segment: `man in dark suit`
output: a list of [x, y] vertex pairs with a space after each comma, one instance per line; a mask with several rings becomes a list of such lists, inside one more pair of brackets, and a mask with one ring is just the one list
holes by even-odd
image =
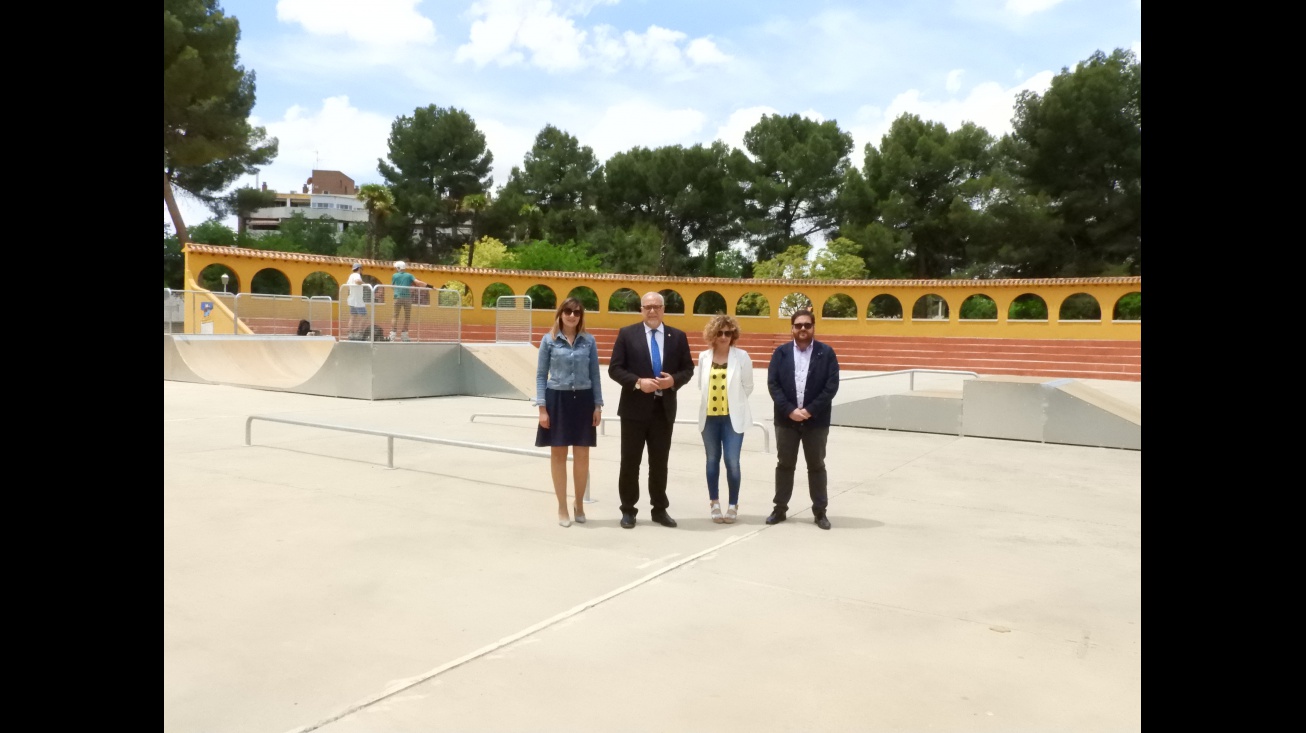
[[610, 377], [622, 387], [618, 408], [621, 425], [621, 450], [619, 476], [619, 489], [623, 528], [634, 528], [639, 497], [639, 469], [646, 445], [649, 457], [648, 493], [652, 507], [651, 518], [662, 526], [675, 527], [677, 522], [668, 515], [667, 466], [677, 406], [676, 391], [693, 378], [694, 365], [685, 332], [662, 323], [665, 304], [662, 296], [654, 291], [644, 295], [641, 302], [643, 321], [620, 329], [612, 351], [608, 372]]
[[825, 461], [826, 445], [831, 421], [832, 401], [839, 387], [839, 368], [834, 349], [814, 339], [814, 313], [804, 309], [791, 314], [792, 342], [778, 346], [773, 353], [768, 369], [768, 387], [774, 403], [774, 423], [778, 456], [775, 477], [774, 510], [765, 522], [770, 525], [785, 521], [793, 488], [798, 450], [801, 444], [807, 469], [809, 491], [815, 523], [822, 529], [831, 529], [826, 513], [828, 503]]

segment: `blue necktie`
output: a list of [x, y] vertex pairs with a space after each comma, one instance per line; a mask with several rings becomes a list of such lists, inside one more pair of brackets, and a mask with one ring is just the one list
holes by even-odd
[[650, 350], [653, 374], [655, 378], [660, 377], [662, 372], [662, 361], [656, 337], [658, 331], [655, 329], [650, 332]]

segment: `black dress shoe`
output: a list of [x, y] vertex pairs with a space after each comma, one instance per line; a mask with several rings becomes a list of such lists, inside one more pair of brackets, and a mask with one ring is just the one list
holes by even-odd
[[666, 511], [655, 511], [651, 513], [651, 520], [663, 526], [673, 528], [677, 526], [676, 521], [668, 515]]
[[786, 520], [787, 516], [786, 512], [779, 509], [775, 510], [766, 518], [765, 523], [768, 525], [773, 525]]
[[633, 528], [635, 525], [635, 515], [623, 513], [620, 522], [620, 526], [623, 528]]
[[818, 527], [824, 530], [828, 530], [832, 527], [825, 515], [819, 515], [814, 520]]

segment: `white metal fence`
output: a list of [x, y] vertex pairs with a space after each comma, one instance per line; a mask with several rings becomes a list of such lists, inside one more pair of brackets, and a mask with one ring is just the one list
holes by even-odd
[[[461, 323], [462, 293], [455, 290], [368, 284], [353, 286], [345, 284], [340, 290], [341, 313], [337, 325], [336, 336], [340, 340], [419, 342], [461, 342]], [[349, 291], [351, 287], [360, 288], [362, 306], [349, 304]]]
[[505, 296], [499, 296], [496, 302], [495, 321], [495, 343], [532, 343], [532, 325], [531, 316], [532, 300], [530, 296], [524, 295]]
[[[463, 294], [455, 290], [408, 287], [406, 297], [400, 297], [397, 286], [364, 284], [359, 286], [340, 286], [339, 303], [329, 296], [298, 296], [245, 293], [233, 294], [203, 290], [164, 290], [164, 334], [221, 334], [298, 335], [304, 321], [314, 333], [336, 336], [339, 340], [438, 342], [459, 343], [462, 336], [461, 322]], [[351, 312], [348, 299], [350, 287], [360, 287], [363, 304], [360, 310]]]

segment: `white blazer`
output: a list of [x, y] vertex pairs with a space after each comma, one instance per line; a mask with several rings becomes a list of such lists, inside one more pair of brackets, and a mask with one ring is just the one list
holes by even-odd
[[[751, 359], [746, 351], [732, 346], [728, 355], [726, 375], [728, 407], [732, 426], [736, 433], [744, 433], [752, 424], [753, 420], [748, 398], [753, 390], [753, 371]], [[698, 413], [698, 420], [700, 433], [705, 429], [707, 416], [707, 406], [710, 395], [710, 381], [713, 349], [709, 348], [699, 354], [698, 378], [701, 398]]]

